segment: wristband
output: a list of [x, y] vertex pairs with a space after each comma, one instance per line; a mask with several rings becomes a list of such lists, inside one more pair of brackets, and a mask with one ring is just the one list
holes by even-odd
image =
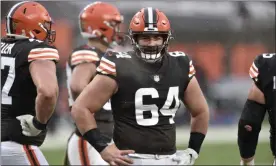
[[33, 118], [33, 123], [34, 127], [40, 130], [46, 130], [47, 124], [48, 123], [44, 124], [38, 121], [36, 117]]
[[108, 145], [107, 143], [108, 143], [106, 139], [104, 139], [104, 137], [97, 128], [93, 129], [92, 129], [83, 134], [83, 138], [87, 140], [99, 153], [103, 151]]
[[191, 132], [190, 135], [189, 145], [188, 148], [190, 148], [194, 150], [199, 154], [201, 146], [204, 140], [205, 136], [204, 134], [197, 132]]

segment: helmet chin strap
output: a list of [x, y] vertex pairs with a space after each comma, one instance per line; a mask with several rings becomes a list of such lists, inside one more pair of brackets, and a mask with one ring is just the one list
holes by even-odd
[[113, 49], [114, 48], [118, 46], [119, 44], [115, 41], [113, 41], [109, 43], [107, 38], [104, 36], [103, 36], [101, 32], [97, 30], [95, 30], [91, 33], [85, 32], [81, 32], [82, 37], [86, 39], [92, 38], [99, 39], [100, 42], [109, 48]]
[[[153, 54], [143, 52], [141, 49], [141, 48], [135, 40], [133, 36], [132, 32], [128, 32], [131, 34], [126, 36], [130, 38], [128, 39], [131, 39], [131, 42], [133, 46], [136, 50], [136, 52], [135, 50], [137, 56], [141, 59], [148, 63], [154, 63], [161, 62], [163, 56], [162, 54], [164, 53], [161, 53], [166, 51], [167, 44], [168, 46], [169, 40], [172, 38], [171, 35], [170, 31], [169, 33], [162, 46], [162, 47], [159, 52], [155, 51], [158, 52]], [[162, 50], [166, 49], [165, 50], [165, 51]]]
[[6, 34], [6, 36], [10, 37], [14, 37], [16, 39], [28, 39], [29, 37], [23, 35], [11, 34]]

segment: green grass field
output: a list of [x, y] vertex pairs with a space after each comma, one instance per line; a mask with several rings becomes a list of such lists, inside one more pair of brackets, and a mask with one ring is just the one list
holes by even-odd
[[[202, 147], [199, 159], [196, 162], [197, 165], [239, 165], [240, 158], [239, 157], [239, 153], [238, 146], [235, 144], [207, 144]], [[257, 148], [256, 157], [255, 161], [256, 165], [272, 165], [273, 161], [273, 157], [272, 157], [269, 145], [269, 143], [259, 143]], [[45, 155], [50, 165], [59, 165], [63, 164], [64, 156], [65, 152], [64, 148], [59, 150], [44, 150], [43, 152]], [[180, 149], [185, 149], [185, 146], [181, 147], [178, 148]]]

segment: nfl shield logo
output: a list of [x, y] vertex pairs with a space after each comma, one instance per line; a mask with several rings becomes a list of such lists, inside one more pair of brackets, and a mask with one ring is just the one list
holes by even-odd
[[154, 80], [155, 82], [159, 82], [160, 80], [160, 79], [159, 75], [154, 75]]

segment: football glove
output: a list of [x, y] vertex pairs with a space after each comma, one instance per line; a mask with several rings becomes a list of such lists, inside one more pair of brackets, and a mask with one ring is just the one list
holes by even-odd
[[20, 122], [22, 129], [22, 134], [26, 136], [35, 136], [39, 135], [42, 131], [46, 129], [46, 124], [42, 124], [36, 120], [37, 119], [33, 116], [28, 114], [24, 115], [18, 116], [15, 118], [18, 119]]
[[190, 148], [187, 148], [189, 149], [178, 151], [177, 150], [176, 155], [177, 156], [173, 157], [173, 161], [175, 161], [179, 164], [177, 165], [192, 165], [196, 162], [195, 161], [198, 157], [198, 155], [196, 151]]

